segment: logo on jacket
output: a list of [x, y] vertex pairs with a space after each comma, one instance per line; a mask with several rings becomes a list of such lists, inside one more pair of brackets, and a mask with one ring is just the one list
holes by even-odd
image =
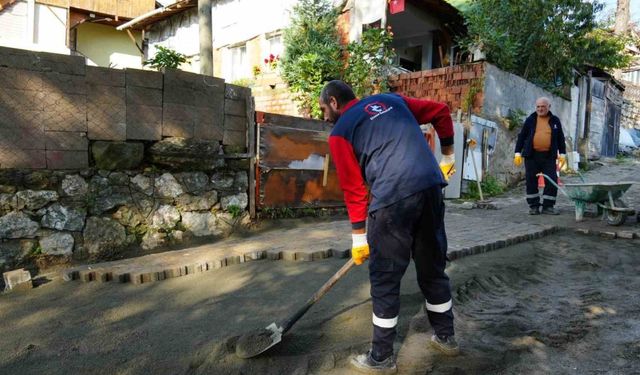
[[387, 107], [386, 103], [378, 102], [374, 102], [369, 104], [364, 107], [365, 112], [371, 116], [370, 119], [372, 120], [383, 114], [388, 112], [394, 108], [392, 107]]

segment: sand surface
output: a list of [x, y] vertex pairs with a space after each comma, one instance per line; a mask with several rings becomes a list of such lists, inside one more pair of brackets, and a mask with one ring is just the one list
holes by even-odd
[[[367, 348], [371, 333], [371, 309], [366, 267], [356, 267], [302, 318], [279, 344], [255, 359], [242, 360], [233, 355], [236, 336], [278, 321], [293, 311], [346, 262], [342, 258], [305, 263], [258, 261], [158, 283], [138, 285], [65, 283], [56, 279], [27, 293], [0, 294], [0, 374], [351, 374], [346, 365], [348, 355]], [[463, 352], [459, 358], [446, 358], [430, 351], [425, 344], [431, 330], [421, 310], [422, 299], [411, 267], [402, 287], [402, 310], [399, 323], [398, 364], [402, 374], [497, 374], [536, 373], [545, 374], [640, 373], [640, 277], [640, 242], [612, 241], [564, 233], [485, 254], [461, 259], [451, 264], [448, 271], [454, 282], [457, 335]]]

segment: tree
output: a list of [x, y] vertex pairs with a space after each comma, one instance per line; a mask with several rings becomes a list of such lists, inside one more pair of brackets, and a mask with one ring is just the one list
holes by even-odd
[[604, 8], [601, 3], [578, 0], [531, 0], [527, 1], [507, 0], [475, 0], [471, 5], [470, 10], [464, 14], [468, 28], [468, 36], [459, 42], [470, 50], [480, 47], [484, 51], [489, 61], [504, 69], [549, 89], [553, 89], [571, 82], [573, 69], [588, 64], [607, 70], [624, 67], [629, 63], [630, 57], [624, 52], [625, 38], [598, 29], [596, 14]]
[[313, 117], [320, 118], [321, 112], [318, 103], [318, 99], [324, 83], [332, 79], [337, 79], [342, 76], [343, 64], [338, 32], [336, 26], [339, 14], [329, 0], [301, 0], [293, 9], [290, 26], [284, 30], [284, 43], [285, 51], [280, 63], [282, 77], [289, 86], [295, 100], [299, 102], [304, 112]]
[[617, 0], [617, 7], [615, 15], [615, 25], [614, 30], [616, 34], [621, 34], [623, 35], [627, 33], [629, 27], [630, 13], [630, 0]]
[[390, 29], [371, 28], [363, 32], [361, 40], [356, 42], [351, 42], [348, 46], [348, 53], [347, 66], [344, 76], [344, 81], [351, 85], [357, 97], [361, 97], [387, 90], [387, 69], [391, 63], [395, 54], [391, 47], [391, 43], [393, 39], [393, 34]]

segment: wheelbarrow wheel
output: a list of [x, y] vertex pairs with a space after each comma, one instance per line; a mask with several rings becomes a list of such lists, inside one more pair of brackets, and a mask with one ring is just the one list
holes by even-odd
[[[625, 212], [617, 211], [612, 210], [608, 208], [606, 208], [603, 215], [607, 223], [612, 226], [618, 226], [624, 224], [627, 215]], [[615, 200], [614, 203], [616, 207], [622, 208], [626, 208], [627, 206], [623, 201], [619, 200]]]

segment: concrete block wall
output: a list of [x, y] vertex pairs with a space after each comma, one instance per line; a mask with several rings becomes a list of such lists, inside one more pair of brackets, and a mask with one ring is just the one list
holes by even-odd
[[168, 69], [164, 73], [131, 69], [119, 70], [86, 66], [83, 57], [29, 51], [9, 48], [0, 48], [0, 169], [24, 168], [29, 169], [80, 169], [92, 166], [89, 152], [92, 141], [159, 141], [166, 137], [178, 137], [220, 142], [222, 146], [230, 146], [237, 152], [246, 152], [248, 117], [246, 104], [251, 95], [251, 90], [227, 84], [222, 79]]

